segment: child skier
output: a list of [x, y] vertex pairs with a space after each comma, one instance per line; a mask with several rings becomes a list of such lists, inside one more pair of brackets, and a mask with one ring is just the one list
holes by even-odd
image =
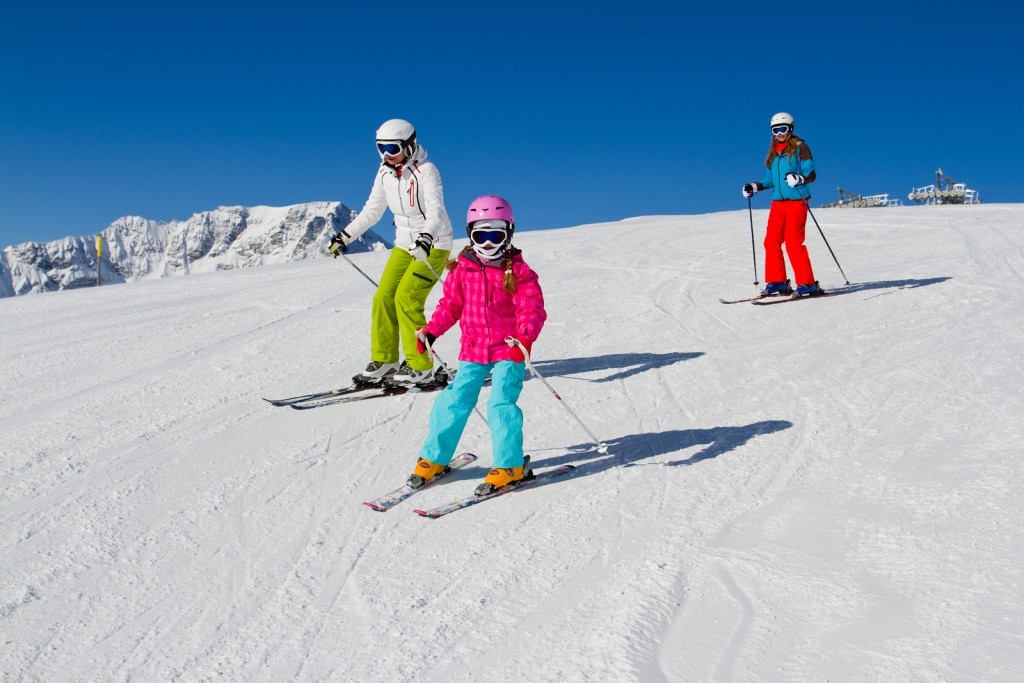
[[[424, 311], [425, 302], [452, 248], [452, 226], [445, 209], [440, 175], [435, 165], [427, 160], [426, 150], [416, 143], [416, 131], [408, 121], [394, 118], [381, 125], [376, 134], [378, 152], [382, 160], [369, 197], [359, 215], [332, 239], [328, 250], [335, 255], [346, 251], [348, 245], [381, 219], [387, 207], [394, 214], [395, 244], [384, 270], [372, 306], [371, 335], [371, 360], [365, 371], [352, 379], [358, 384], [376, 383], [387, 377], [392, 381], [417, 384], [429, 381], [433, 375], [431, 357], [417, 351], [415, 330], [426, 322]], [[407, 360], [399, 366], [399, 340]]]
[[430, 416], [430, 431], [408, 484], [416, 489], [447, 468], [488, 374], [492, 374], [492, 387], [488, 407], [488, 422], [492, 433], [493, 467], [475, 493], [482, 496], [496, 489], [533, 476], [523, 452], [523, 415], [516, 403], [524, 384], [524, 354], [518, 345], [510, 346], [505, 340], [515, 338], [529, 351], [547, 319], [537, 274], [524, 262], [521, 252], [511, 245], [515, 224], [511, 206], [499, 196], [482, 196], [473, 201], [467, 212], [467, 232], [471, 243], [448, 266], [450, 272], [443, 285], [443, 295], [427, 326], [416, 333], [423, 351], [458, 321], [462, 335], [459, 367], [454, 382], [439, 394]]
[[765, 289], [760, 293], [764, 296], [794, 294], [786, 273], [782, 249], [784, 242], [797, 285], [796, 296], [804, 296], [824, 293], [815, 279], [807, 250], [804, 245], [806, 220], [808, 210], [807, 201], [811, 196], [807, 186], [815, 180], [816, 172], [811, 152], [804, 140], [793, 134], [794, 120], [790, 114], [781, 111], [771, 118], [771, 142], [765, 162], [767, 169], [763, 182], [745, 184], [742, 189], [743, 196], [749, 199], [757, 192], [769, 188], [774, 188], [764, 244], [765, 250]]

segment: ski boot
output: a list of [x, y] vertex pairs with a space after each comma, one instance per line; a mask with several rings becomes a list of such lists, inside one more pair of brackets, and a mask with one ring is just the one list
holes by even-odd
[[388, 363], [377, 361], [371, 361], [363, 372], [353, 377], [353, 383], [357, 385], [367, 385], [378, 384], [386, 378], [392, 376], [399, 370], [399, 363]]
[[529, 479], [533, 478], [533, 472], [529, 469], [530, 456], [526, 455], [522, 466], [513, 468], [491, 469], [486, 477], [484, 482], [477, 487], [473, 493], [477, 496], [482, 496], [487, 495], [505, 486]]
[[456, 370], [452, 370], [450, 374], [443, 366], [436, 368], [433, 377], [433, 382], [446, 386], [454, 381]]
[[418, 489], [435, 477], [448, 469], [447, 466], [434, 463], [424, 458], [420, 457], [418, 460], [413, 473], [408, 479], [406, 484], [414, 489]]
[[412, 385], [427, 384], [433, 379], [434, 373], [434, 369], [430, 368], [426, 370], [414, 370], [409, 366], [407, 361], [403, 361], [397, 372], [388, 378], [388, 383], [396, 385]]
[[798, 286], [794, 295], [795, 297], [810, 296], [824, 294], [825, 292], [820, 287], [818, 281], [815, 282]]
[[766, 283], [765, 287], [761, 292], [761, 296], [778, 296], [789, 295], [793, 293], [793, 290], [788, 279], [784, 281]]

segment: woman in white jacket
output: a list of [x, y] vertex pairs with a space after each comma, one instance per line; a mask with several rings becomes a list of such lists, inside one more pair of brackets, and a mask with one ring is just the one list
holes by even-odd
[[[452, 248], [452, 226], [444, 205], [442, 181], [436, 166], [427, 160], [426, 150], [416, 143], [416, 133], [413, 125], [401, 118], [384, 122], [377, 131], [377, 148], [382, 160], [368, 199], [356, 218], [332, 239], [328, 250], [336, 255], [381, 219], [386, 208], [391, 208], [396, 229], [395, 244], [380, 280], [372, 306], [371, 339], [371, 360], [365, 371], [354, 378], [356, 383], [376, 383], [387, 377], [392, 381], [418, 383], [429, 381], [433, 375], [430, 355], [418, 353], [415, 332], [426, 324], [424, 309], [425, 302], [445, 264]], [[399, 365], [399, 342], [406, 361]]]

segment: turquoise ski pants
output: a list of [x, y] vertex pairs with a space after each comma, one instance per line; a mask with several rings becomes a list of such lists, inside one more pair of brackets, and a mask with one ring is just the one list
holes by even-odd
[[476, 405], [480, 391], [489, 373], [493, 370], [491, 392], [487, 408], [487, 417], [492, 436], [493, 468], [511, 468], [523, 465], [523, 413], [516, 403], [523, 388], [525, 364], [510, 361], [482, 364], [460, 361], [454, 382], [441, 391], [433, 406], [429, 423], [430, 430], [420, 456], [436, 464], [448, 465], [451, 461], [470, 415]]

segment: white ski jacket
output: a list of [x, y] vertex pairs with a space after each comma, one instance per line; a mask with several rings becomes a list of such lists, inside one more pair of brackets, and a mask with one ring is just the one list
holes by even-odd
[[378, 222], [388, 207], [393, 212], [396, 231], [394, 245], [406, 249], [413, 247], [417, 236], [421, 233], [433, 234], [435, 248], [451, 250], [453, 244], [452, 225], [444, 205], [442, 181], [436, 166], [427, 160], [426, 150], [418, 145], [412, 156], [402, 167], [396, 168], [383, 163], [378, 170], [368, 199], [357, 217], [344, 229], [354, 240]]

